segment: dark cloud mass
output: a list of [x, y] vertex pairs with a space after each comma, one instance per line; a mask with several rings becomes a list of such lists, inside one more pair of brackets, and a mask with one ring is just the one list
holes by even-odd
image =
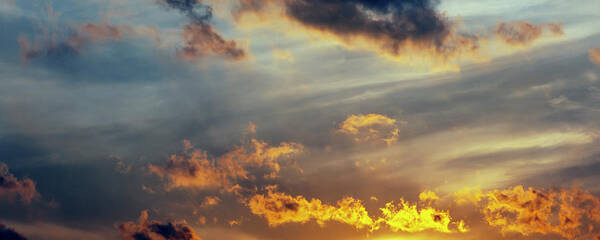
[[123, 240], [201, 240], [189, 226], [184, 222], [177, 222], [179, 223], [172, 222], [162, 223], [158, 221], [150, 221], [148, 218], [148, 212], [143, 210], [137, 224], [133, 222], [126, 222], [118, 224], [117, 227]]
[[24, 240], [28, 239], [26, 238], [17, 232], [10, 228], [9, 228], [4, 225], [0, 223], [0, 239], [3, 240]]
[[[436, 11], [437, 1], [423, 0], [378, 0], [374, 1], [352, 0], [348, 1], [338, 0], [283, 0], [284, 12], [290, 19], [301, 24], [306, 27], [334, 35], [344, 40], [350, 40], [355, 37], [363, 37], [377, 43], [382, 51], [392, 55], [402, 55], [407, 48], [414, 48], [426, 50], [441, 56], [446, 56], [478, 48], [477, 38], [456, 33], [453, 29], [453, 24], [447, 20], [444, 16]], [[242, 0], [236, 13], [238, 16], [246, 12], [259, 12], [265, 9], [266, 4], [270, 1]]]

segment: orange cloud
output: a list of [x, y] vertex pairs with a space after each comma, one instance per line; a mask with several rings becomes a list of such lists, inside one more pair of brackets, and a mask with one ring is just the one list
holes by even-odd
[[0, 163], [0, 196], [5, 195], [12, 198], [18, 196], [19, 200], [28, 205], [34, 199], [39, 197], [39, 194], [36, 189], [35, 182], [28, 178], [22, 180], [18, 180], [14, 175], [10, 173], [7, 165], [3, 163]]
[[[557, 234], [568, 239], [595, 239], [600, 236], [600, 231], [597, 227], [600, 222], [600, 199], [578, 188], [557, 190], [538, 190], [531, 188], [526, 189], [521, 186], [502, 190], [495, 190], [487, 192], [472, 191], [472, 199], [477, 201], [486, 220], [489, 225], [499, 227], [503, 233], [514, 232], [527, 236], [535, 233], [544, 234]], [[465, 191], [460, 195], [467, 195]]]
[[600, 66], [600, 48], [594, 48], [589, 50], [589, 58], [591, 62], [599, 66]]
[[369, 114], [365, 115], [359, 114], [361, 115], [351, 115], [339, 125], [337, 131], [352, 137], [356, 142], [381, 141], [389, 145], [397, 141], [399, 133], [399, 128], [397, 127], [396, 120], [380, 114]]
[[304, 223], [313, 220], [322, 226], [329, 221], [335, 221], [351, 225], [359, 229], [366, 228], [370, 228], [374, 223], [360, 200], [357, 200], [351, 197], [347, 197], [337, 202], [336, 206], [325, 204], [319, 199], [312, 199], [309, 201], [302, 196], [293, 197], [284, 193], [274, 192], [273, 188], [269, 188], [268, 193], [264, 195], [259, 194], [252, 196], [248, 202], [248, 206], [253, 214], [263, 216], [268, 222], [269, 226], [276, 226], [287, 223]]
[[167, 189], [179, 187], [194, 187], [202, 189], [207, 188], [222, 188], [228, 191], [234, 191], [239, 190], [240, 186], [236, 184], [237, 180], [249, 180], [250, 169], [255, 168], [261, 168], [267, 170], [265, 178], [276, 178], [281, 169], [280, 159], [302, 152], [304, 148], [302, 144], [283, 142], [278, 146], [270, 146], [268, 143], [251, 138], [245, 145], [235, 147], [232, 151], [228, 152], [217, 158], [212, 158], [204, 151], [194, 149], [189, 141], [184, 141], [185, 151], [181, 154], [177, 155], [175, 154], [170, 157], [166, 165], [161, 166], [152, 164], [149, 164], [148, 169], [153, 173], [161, 177], [169, 180], [169, 185]]
[[[274, 191], [275, 187], [269, 187], [266, 195], [258, 194], [251, 197], [247, 204], [253, 214], [263, 216], [272, 227], [287, 223], [305, 223], [313, 220], [323, 227], [326, 222], [333, 221], [347, 224], [353, 226], [357, 229], [368, 229], [372, 231], [380, 229], [380, 225], [387, 225], [392, 231], [415, 232], [430, 230], [448, 233], [457, 231], [462, 232], [467, 231], [463, 221], [455, 222], [447, 212], [437, 210], [431, 207], [424, 207], [420, 208], [403, 200], [397, 205], [392, 202], [387, 203], [381, 210], [381, 216], [377, 218], [371, 217], [360, 200], [350, 197], [346, 197], [338, 201], [336, 205], [325, 204], [319, 199], [308, 200], [302, 196], [291, 196], [287, 194]], [[457, 226], [452, 229], [452, 225]]]
[[531, 44], [542, 37], [544, 32], [549, 32], [550, 35], [555, 36], [560, 36], [564, 35], [562, 28], [562, 24], [552, 23], [539, 24], [535, 24], [525, 21], [517, 21], [508, 23], [503, 22], [498, 24], [494, 32], [497, 38], [501, 39], [506, 43], [513, 46], [526, 46]]
[[221, 199], [219, 197], [215, 196], [209, 196], [205, 198], [201, 205], [201, 207], [207, 207], [216, 205], [220, 203], [221, 201]]
[[187, 60], [191, 60], [210, 54], [225, 56], [231, 59], [236, 60], [244, 59], [246, 56], [246, 51], [238, 46], [236, 42], [231, 40], [226, 40], [218, 33], [216, 31], [213, 26], [202, 23], [189, 23], [191, 24], [186, 24], [183, 30], [182, 37], [184, 44], [179, 53], [181, 57]]
[[158, 240], [202, 240], [196, 234], [191, 227], [189, 227], [185, 221], [181, 222], [174, 222], [162, 223], [158, 221], [149, 221], [148, 215], [148, 211], [142, 211], [137, 224], [134, 222], [127, 222], [121, 223], [116, 226], [118, 228], [122, 240], [137, 240], [141, 239]]

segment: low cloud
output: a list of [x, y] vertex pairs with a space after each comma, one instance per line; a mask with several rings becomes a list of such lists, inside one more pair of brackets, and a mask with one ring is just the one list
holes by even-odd
[[[24, 240], [28, 239], [26, 238], [22, 235], [14, 230], [5, 226], [6, 225], [0, 224], [0, 239], [5, 240]], [[0, 178], [1, 180], [1, 176]]]
[[305, 223], [313, 220], [323, 227], [327, 222], [338, 222], [347, 224], [359, 229], [366, 229], [373, 231], [381, 229], [382, 225], [387, 227], [394, 232], [420, 232], [430, 230], [446, 233], [467, 231], [463, 221], [454, 221], [448, 212], [435, 209], [423, 201], [420, 207], [401, 199], [399, 203], [389, 202], [381, 209], [381, 215], [377, 217], [371, 217], [363, 204], [363, 201], [350, 197], [346, 197], [338, 201], [336, 205], [329, 205], [317, 199], [308, 200], [302, 196], [293, 196], [275, 191], [276, 187], [267, 187], [267, 194], [256, 194], [249, 199], [247, 204], [253, 214], [263, 216], [272, 228], [287, 223]]
[[34, 199], [38, 198], [39, 194], [36, 189], [35, 182], [28, 178], [18, 180], [14, 175], [10, 173], [7, 165], [3, 163], [0, 163], [0, 196], [9, 196], [11, 199], [18, 196], [19, 200], [28, 205]]
[[137, 223], [133, 222], [125, 222], [117, 225], [122, 240], [201, 240], [201, 238], [197, 236], [193, 229], [187, 225], [186, 221], [180, 222], [170, 222], [164, 223], [157, 221], [149, 221], [148, 211], [143, 211], [140, 216]]
[[498, 227], [504, 233], [519, 233], [526, 236], [534, 234], [556, 234], [568, 239], [596, 239], [600, 237], [600, 230], [597, 226], [600, 222], [600, 199], [586, 191], [577, 188], [552, 190], [537, 189], [520, 186], [501, 190], [494, 190], [486, 192], [477, 189], [463, 190], [454, 195], [458, 203], [470, 202], [479, 206], [487, 223], [491, 226]]

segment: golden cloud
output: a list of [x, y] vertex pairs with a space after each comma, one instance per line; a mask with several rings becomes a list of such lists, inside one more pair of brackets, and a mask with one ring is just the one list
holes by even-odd
[[369, 114], [365, 115], [359, 114], [361, 115], [351, 115], [339, 125], [337, 131], [352, 137], [357, 142], [375, 142], [382, 141], [389, 145], [397, 141], [399, 133], [399, 129], [396, 123], [396, 120], [380, 114]]
[[150, 172], [155, 174], [162, 178], [168, 179], [169, 183], [167, 190], [179, 187], [193, 187], [201, 189], [212, 188], [221, 188], [227, 191], [234, 191], [239, 190], [240, 186], [235, 183], [240, 180], [249, 180], [250, 168], [259, 168], [264, 169], [268, 172], [262, 177], [269, 178], [276, 178], [281, 170], [280, 159], [302, 152], [304, 148], [301, 144], [290, 142], [283, 142], [278, 146], [272, 146], [265, 142], [252, 138], [243, 145], [239, 146], [217, 158], [213, 158], [208, 156], [207, 152], [200, 150], [194, 148], [189, 141], [185, 140], [184, 143], [185, 149], [183, 153], [171, 155], [166, 165], [159, 165], [149, 164], [148, 168]]
[[481, 211], [484, 215], [487, 223], [492, 226], [499, 227], [503, 233], [515, 232], [527, 236], [535, 233], [542, 234], [557, 234], [567, 239], [597, 239], [600, 235], [600, 199], [587, 192], [577, 188], [556, 190], [549, 190], [529, 188], [525, 189], [522, 185], [507, 189], [484, 192], [479, 190], [463, 191], [457, 195], [460, 203], [467, 199], [481, 207]]
[[305, 223], [312, 220], [316, 221], [321, 226], [330, 221], [335, 221], [351, 225], [359, 229], [372, 227], [374, 223], [360, 200], [357, 200], [351, 197], [347, 197], [337, 202], [337, 206], [325, 204], [319, 199], [311, 199], [310, 201], [301, 196], [294, 197], [283, 193], [275, 192], [270, 187], [266, 195], [257, 194], [251, 197], [247, 204], [253, 214], [265, 217], [267, 219], [269, 226], [277, 226], [286, 223]]
[[389, 201], [384, 208], [380, 208], [381, 217], [371, 217], [361, 201], [350, 197], [345, 197], [332, 206], [317, 199], [308, 200], [302, 196], [293, 196], [283, 193], [274, 191], [276, 187], [269, 187], [267, 194], [257, 194], [251, 197], [247, 204], [253, 214], [263, 216], [272, 227], [287, 223], [305, 223], [311, 221], [315, 221], [321, 226], [330, 221], [344, 223], [359, 229], [379, 230], [382, 224], [388, 226], [391, 231], [418, 232], [429, 230], [446, 233], [467, 231], [463, 221], [453, 221], [450, 215], [444, 211], [437, 210], [429, 206], [419, 208], [416, 204], [412, 205], [401, 199], [399, 205]]

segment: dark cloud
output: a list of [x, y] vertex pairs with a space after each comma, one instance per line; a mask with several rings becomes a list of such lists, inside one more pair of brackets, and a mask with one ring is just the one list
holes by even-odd
[[190, 227], [184, 222], [172, 222], [162, 223], [158, 221], [150, 221], [148, 218], [148, 212], [143, 210], [137, 224], [133, 222], [126, 222], [118, 224], [117, 227], [123, 240], [202, 240], [196, 234], [191, 227]]
[[3, 163], [0, 163], [0, 196], [5, 195], [12, 197], [18, 196], [21, 201], [27, 204], [31, 203], [31, 201], [39, 196], [39, 194], [36, 189], [35, 182], [28, 178], [22, 180], [18, 180], [14, 175], [10, 173], [7, 165]]
[[[436, 54], [446, 56], [465, 50], [471, 50], [478, 47], [476, 38], [455, 33], [452, 23], [436, 11], [435, 7], [439, 2], [430, 0], [379, 0], [375, 1], [361, 0], [284, 0], [283, 4], [285, 14], [292, 20], [299, 23], [308, 28], [332, 34], [347, 41], [355, 37], [363, 37], [377, 43], [380, 49], [392, 55], [402, 55], [407, 48], [417, 48], [429, 50]], [[265, 5], [271, 1], [242, 0], [235, 15], [239, 16], [246, 12], [259, 12], [265, 9]]]
[[7, 227], [4, 225], [0, 223], [0, 239], [5, 240], [24, 240], [28, 239], [26, 238], [17, 232], [12, 229]]

